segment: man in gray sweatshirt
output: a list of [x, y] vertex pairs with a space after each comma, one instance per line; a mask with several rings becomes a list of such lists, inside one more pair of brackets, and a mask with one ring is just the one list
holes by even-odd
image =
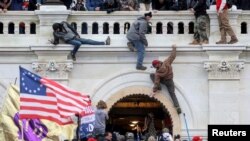
[[133, 50], [132, 45], [137, 51], [138, 56], [137, 58], [137, 62], [136, 69], [139, 70], [145, 70], [148, 68], [144, 66], [143, 65], [144, 56], [145, 52], [145, 47], [143, 46], [148, 46], [148, 42], [145, 35], [147, 33], [148, 27], [148, 23], [152, 17], [152, 13], [150, 11], [149, 13], [145, 13], [143, 17], [139, 17], [132, 25], [129, 30], [127, 34], [127, 38], [129, 41], [128, 46], [132, 52], [134, 49]]
[[98, 41], [93, 41], [95, 40], [81, 38], [80, 36], [74, 28], [66, 22], [64, 21], [60, 23], [54, 23], [52, 26], [52, 27], [54, 31], [53, 33], [54, 37], [54, 41], [51, 41], [51, 43], [55, 45], [59, 43], [59, 39], [61, 39], [66, 42], [66, 43], [71, 44], [75, 47], [74, 48], [71, 52], [72, 59], [75, 61], [76, 59], [75, 55], [82, 44], [99, 45], [110, 45], [110, 37], [107, 37], [106, 41], [102, 42]]

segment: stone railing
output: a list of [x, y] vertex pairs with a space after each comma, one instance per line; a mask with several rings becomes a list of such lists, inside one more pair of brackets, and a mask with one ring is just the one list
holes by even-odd
[[[40, 10], [32, 11], [10, 11], [0, 14], [0, 38], [1, 46], [24, 46], [49, 44], [48, 39], [52, 38], [52, 24], [56, 22], [67, 21], [72, 24], [83, 37], [99, 40], [104, 40], [108, 35], [111, 36], [112, 41], [112, 45], [116, 46], [125, 44], [127, 40], [125, 35], [130, 26], [136, 18], [143, 15], [144, 11], [134, 11], [130, 12], [126, 11], [118, 11], [108, 14], [104, 11], [100, 12], [86, 11], [81, 12], [77, 11], [69, 11], [63, 6], [42, 6]], [[171, 44], [176, 43], [186, 45], [192, 40], [194, 29], [194, 17], [192, 13], [188, 11], [159, 11], [154, 13], [151, 22], [150, 32], [147, 36], [149, 40], [149, 46], [164, 46], [167, 44]], [[248, 23], [250, 23], [250, 12], [238, 10], [234, 10], [230, 11], [230, 22], [238, 36], [241, 44], [248, 44], [247, 36], [249, 35]], [[210, 19], [208, 22], [208, 32], [210, 40], [210, 44], [213, 44], [220, 37], [216, 12], [213, 7], [208, 12]]]

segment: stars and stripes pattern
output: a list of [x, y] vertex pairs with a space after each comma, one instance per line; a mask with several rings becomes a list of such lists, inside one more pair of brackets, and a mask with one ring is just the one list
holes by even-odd
[[49, 79], [41, 77], [21, 67], [20, 68], [20, 119], [30, 119], [34, 118], [45, 119], [50, 120], [56, 122], [61, 125], [65, 124], [72, 123], [71, 116], [82, 113], [87, 110], [86, 109], [91, 103], [89, 96], [83, 95], [80, 93]]

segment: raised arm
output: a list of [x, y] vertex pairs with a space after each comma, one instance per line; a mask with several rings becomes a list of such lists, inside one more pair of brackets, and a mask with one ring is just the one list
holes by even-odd
[[172, 64], [172, 63], [176, 57], [176, 45], [172, 45], [172, 50], [171, 55], [164, 61], [164, 65], [166, 63]]

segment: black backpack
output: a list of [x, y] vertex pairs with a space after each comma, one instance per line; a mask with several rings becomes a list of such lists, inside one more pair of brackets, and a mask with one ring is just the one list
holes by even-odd
[[226, 0], [226, 3], [229, 10], [231, 8], [233, 4], [233, 0]]

